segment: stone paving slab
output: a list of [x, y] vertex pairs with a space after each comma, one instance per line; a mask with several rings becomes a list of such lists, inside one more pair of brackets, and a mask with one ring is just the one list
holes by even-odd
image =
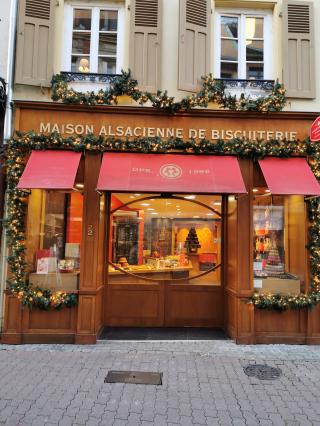
[[[60, 345], [22, 345], [18, 346], [0, 345], [0, 425], [124, 425], [128, 426], [141, 425], [240, 425], [320, 425], [320, 346], [269, 345], [241, 346], [225, 340], [221, 341], [154, 341], [140, 342], [102, 341], [94, 346]], [[163, 372], [163, 386], [103, 383], [107, 373], [110, 369]], [[282, 369], [282, 374], [279, 379], [262, 381], [244, 374], [243, 367], [253, 363], [265, 364]]]

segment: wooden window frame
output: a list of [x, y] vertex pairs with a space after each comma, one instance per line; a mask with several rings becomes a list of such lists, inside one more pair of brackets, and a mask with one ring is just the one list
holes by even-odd
[[238, 34], [238, 79], [247, 79], [246, 72], [246, 64], [254, 61], [246, 61], [246, 47], [245, 42], [246, 38], [245, 29], [245, 18], [264, 18], [263, 39], [263, 45], [264, 59], [263, 63], [264, 67], [263, 79], [266, 80], [272, 79], [273, 75], [273, 57], [272, 48], [273, 44], [272, 35], [272, 11], [266, 10], [242, 9], [228, 9], [216, 8], [215, 13], [213, 37], [214, 55], [214, 74], [215, 78], [221, 78], [221, 16], [237, 17], [239, 19]]
[[100, 11], [118, 11], [117, 42], [117, 52], [115, 56], [116, 60], [116, 74], [120, 74], [121, 70], [124, 66], [125, 16], [125, 7], [124, 3], [119, 4], [114, 2], [102, 3], [104, 2], [96, 2], [92, 4], [87, 2], [82, 2], [78, 0], [65, 4], [64, 9], [64, 45], [62, 51], [61, 70], [64, 71], [71, 72], [72, 45], [73, 31], [73, 18], [75, 9], [86, 9], [91, 10], [91, 29], [90, 52], [90, 69], [89, 73], [98, 73], [98, 58], [101, 56], [108, 56], [112, 57], [112, 55], [99, 55], [98, 51], [99, 47], [99, 23]]

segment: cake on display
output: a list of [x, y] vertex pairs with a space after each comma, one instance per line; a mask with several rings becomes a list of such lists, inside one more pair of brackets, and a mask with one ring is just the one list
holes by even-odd
[[284, 274], [284, 263], [282, 262], [277, 248], [273, 248], [269, 250], [269, 251], [265, 268], [264, 270], [268, 273], [268, 276], [271, 276], [276, 277], [282, 274]]

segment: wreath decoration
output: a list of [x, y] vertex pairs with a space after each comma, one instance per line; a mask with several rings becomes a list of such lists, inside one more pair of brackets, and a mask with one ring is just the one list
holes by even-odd
[[[268, 155], [286, 158], [297, 155], [308, 157], [309, 163], [317, 179], [320, 179], [320, 145], [311, 143], [309, 138], [301, 141], [274, 140], [268, 141], [264, 140], [254, 141], [238, 138], [230, 140], [219, 140], [215, 143], [205, 139], [198, 141], [192, 139], [185, 141], [178, 138], [172, 138], [165, 140], [158, 138], [140, 138], [123, 140], [115, 138], [96, 136], [92, 135], [64, 137], [57, 133], [46, 135], [32, 132], [24, 133], [17, 132], [15, 136], [9, 141], [6, 156], [7, 179], [8, 185], [7, 198], [7, 205], [8, 209], [5, 224], [10, 251], [8, 258], [10, 273], [7, 283], [9, 292], [19, 298], [24, 306], [46, 310], [51, 309], [59, 309], [64, 306], [71, 307], [77, 305], [77, 294], [50, 291], [39, 287], [35, 288], [31, 287], [26, 280], [26, 266], [25, 259], [26, 243], [25, 222], [28, 192], [16, 188], [25, 166], [25, 157], [32, 150], [63, 149], [84, 152], [126, 151], [148, 153], [160, 153], [179, 152], [189, 154], [233, 155], [254, 160], [261, 159]], [[311, 270], [311, 289], [308, 294], [284, 295], [254, 294], [249, 302], [259, 309], [269, 309], [283, 311], [292, 308], [312, 308], [320, 302], [320, 197], [308, 200], [310, 226], [309, 233], [309, 246]]]

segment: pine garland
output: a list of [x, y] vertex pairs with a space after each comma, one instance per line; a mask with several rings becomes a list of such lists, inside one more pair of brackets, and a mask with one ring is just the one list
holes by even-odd
[[202, 78], [202, 85], [201, 90], [197, 93], [186, 97], [179, 101], [175, 101], [174, 97], [168, 96], [168, 91], [159, 91], [155, 94], [148, 92], [143, 92], [139, 90], [137, 81], [131, 78], [131, 72], [122, 71], [121, 73], [108, 88], [104, 90], [99, 90], [96, 94], [92, 91], [83, 93], [68, 87], [68, 80], [66, 75], [60, 73], [52, 77], [52, 100], [69, 104], [98, 105], [116, 105], [119, 96], [126, 95], [139, 104], [143, 105], [149, 102], [154, 108], [168, 112], [173, 113], [183, 110], [187, 111], [193, 108], [198, 107], [206, 108], [210, 102], [214, 102], [218, 104], [220, 108], [236, 111], [247, 111], [270, 112], [281, 111], [286, 104], [285, 91], [284, 87], [277, 81], [274, 85], [272, 91], [268, 96], [252, 99], [249, 95], [241, 94], [239, 98], [226, 94], [226, 86], [224, 82], [215, 80], [211, 73]]
[[[179, 152], [189, 154], [234, 155], [255, 160], [270, 156], [286, 158], [293, 156], [307, 156], [311, 167], [317, 179], [320, 179], [320, 145], [311, 143], [309, 138], [301, 141], [274, 140], [268, 141], [263, 140], [255, 141], [237, 138], [226, 141], [220, 139], [215, 143], [205, 139], [198, 141], [192, 139], [185, 141], [178, 138], [172, 138], [165, 140], [158, 138], [140, 138], [123, 140], [115, 138], [98, 137], [93, 135], [64, 137], [57, 133], [53, 133], [49, 135], [17, 132], [15, 136], [9, 141], [6, 160], [8, 187], [8, 211], [5, 223], [10, 251], [8, 258], [8, 263], [10, 267], [10, 276], [8, 282], [8, 288], [10, 292], [20, 298], [22, 304], [30, 308], [35, 307], [42, 309], [58, 309], [64, 306], [70, 307], [77, 305], [77, 295], [51, 291], [39, 288], [33, 288], [26, 282], [25, 245], [25, 225], [28, 191], [17, 190], [16, 186], [24, 169], [26, 156], [31, 150], [62, 149], [84, 152], [126, 151], [148, 153], [160, 153]], [[311, 270], [311, 290], [309, 294], [285, 295], [254, 294], [250, 301], [256, 308], [282, 311], [292, 308], [312, 308], [320, 302], [320, 198], [315, 198], [308, 201], [310, 225], [309, 234], [309, 246]]]

